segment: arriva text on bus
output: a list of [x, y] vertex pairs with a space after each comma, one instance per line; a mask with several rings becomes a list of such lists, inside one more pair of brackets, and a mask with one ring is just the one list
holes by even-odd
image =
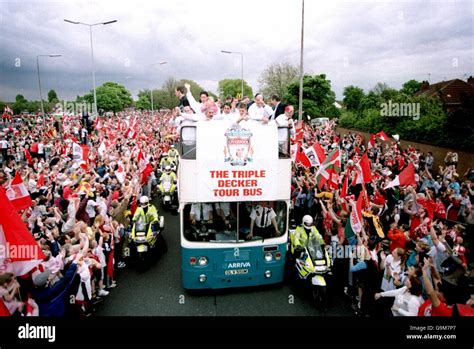
[[217, 179], [217, 189], [213, 189], [214, 196], [218, 197], [229, 196], [261, 196], [263, 192], [258, 183], [258, 179], [266, 178], [266, 170], [211, 170], [210, 175], [212, 179]]

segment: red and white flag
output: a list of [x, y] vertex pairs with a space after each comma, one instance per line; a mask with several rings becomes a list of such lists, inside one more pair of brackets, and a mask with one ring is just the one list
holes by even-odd
[[335, 149], [329, 154], [321, 165], [316, 173], [316, 178], [318, 186], [320, 190], [327, 181], [332, 181], [333, 176], [330, 174], [335, 173], [339, 173], [341, 169], [341, 158], [339, 149]]
[[31, 207], [32, 201], [29, 193], [26, 186], [23, 181], [19, 172], [17, 172], [10, 185], [6, 190], [6, 195], [12, 204], [16, 209], [18, 211]]
[[81, 165], [80, 166], [86, 169], [89, 161], [89, 150], [87, 145], [84, 145], [73, 142], [72, 147], [73, 162], [77, 162]]
[[357, 164], [356, 169], [356, 174], [357, 178], [356, 183], [370, 183], [372, 180], [372, 176], [369, 159], [368, 158], [366, 153], [364, 153], [361, 159]]
[[344, 232], [347, 239], [354, 237], [356, 233], [360, 233], [362, 230], [363, 221], [362, 220], [362, 213], [363, 199], [362, 195], [359, 195], [358, 200], [352, 205], [352, 209], [348, 220], [347, 221]]
[[146, 184], [150, 175], [152, 174], [154, 170], [150, 163], [149, 162], [145, 157], [142, 151], [140, 150], [137, 157], [139, 170], [140, 171], [141, 179], [140, 181], [142, 185]]
[[411, 185], [415, 186], [417, 183], [415, 177], [415, 170], [414, 166], [412, 162], [410, 162], [406, 168], [398, 175], [397, 175], [395, 179], [388, 183], [388, 185], [383, 189], [386, 189], [397, 186], [404, 186]]
[[303, 150], [301, 146], [301, 143], [298, 143], [298, 147], [296, 153], [295, 162], [300, 164], [304, 166], [305, 167], [311, 167], [311, 162], [309, 158], [308, 158], [306, 154]]
[[0, 270], [14, 273], [17, 276], [25, 275], [42, 262], [45, 257], [41, 249], [17, 212], [15, 207], [5, 191], [0, 185], [0, 206], [2, 209], [0, 216], [0, 246], [4, 246], [4, 253], [0, 254]]
[[376, 134], [377, 138], [381, 139], [383, 141], [390, 141], [390, 136], [389, 138], [383, 130], [381, 131]]
[[325, 158], [325, 154], [324, 150], [318, 141], [310, 147], [304, 150], [305, 153], [307, 157], [310, 161], [313, 167], [322, 165], [321, 164]]
[[125, 177], [126, 175], [121, 162], [120, 163], [119, 161], [117, 170], [115, 171], [115, 175], [118, 181], [122, 184], [124, 183]]
[[100, 157], [104, 157], [103, 156], [107, 148], [106, 142], [104, 141], [103, 140], [98, 148], [98, 152], [100, 156]]

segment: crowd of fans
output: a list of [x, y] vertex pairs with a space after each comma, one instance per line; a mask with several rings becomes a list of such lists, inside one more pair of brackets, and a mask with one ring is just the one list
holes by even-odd
[[[63, 316], [70, 312], [86, 315], [91, 314], [96, 304], [101, 302], [116, 285], [114, 270], [125, 266], [123, 244], [140, 196], [151, 195], [157, 181], [155, 170], [144, 178], [141, 160], [148, 163], [157, 170], [162, 156], [175, 142], [175, 127], [168, 127], [171, 116], [170, 112], [129, 112], [110, 117], [98, 117], [93, 123], [87, 116], [37, 117], [25, 117], [1, 130], [2, 147], [1, 184], [6, 189], [18, 172], [21, 176], [32, 198], [31, 207], [21, 211], [21, 216], [45, 255], [44, 261], [29, 273], [21, 276], [12, 274], [4, 264], [0, 275], [0, 295], [10, 314], [27, 314], [31, 303], [39, 316]], [[81, 144], [85, 145], [89, 151], [85, 159], [77, 159], [73, 149]], [[65, 302], [70, 299], [75, 301], [66, 307]]]
[[[179, 87], [176, 94], [180, 99], [179, 109], [152, 113], [133, 111], [98, 117], [93, 121], [86, 116], [37, 116], [25, 117], [1, 130], [0, 143], [2, 149], [0, 183], [5, 189], [19, 172], [32, 198], [32, 206], [20, 212], [21, 216], [45, 255], [43, 262], [26, 275], [14, 275], [6, 269], [0, 271], [0, 305], [12, 315], [64, 316], [69, 314], [90, 315], [96, 305], [116, 286], [114, 272], [125, 265], [123, 244], [140, 195], [152, 196], [164, 156], [178, 139], [177, 126], [191, 122], [221, 118], [240, 123], [255, 120], [265, 123], [282, 115], [286, 126], [294, 127], [292, 106], [282, 106], [277, 95], [272, 98], [273, 109], [266, 105], [261, 95], [256, 96], [252, 106], [243, 103], [237, 104], [233, 98], [214, 102], [206, 93], [202, 93], [200, 103], [186, 98], [186, 87]], [[474, 218], [474, 169], [461, 174], [457, 172], [457, 155], [448, 154], [443, 167], [435, 168], [433, 155], [412, 148], [402, 149], [396, 140], [377, 142], [368, 149], [360, 134], [338, 134], [333, 123], [319, 126], [301, 124], [303, 136], [299, 143], [303, 149], [318, 143], [327, 155], [334, 149], [340, 149], [341, 168], [336, 177], [336, 186], [319, 186], [316, 167], [294, 163], [292, 181], [292, 218], [299, 224], [303, 215], [310, 214], [329, 247], [355, 246], [357, 253], [333, 257], [334, 292], [345, 293], [354, 300], [354, 310], [359, 314], [405, 316], [452, 315], [455, 303], [473, 305], [473, 274], [471, 254]], [[345, 228], [353, 202], [364, 194], [363, 229], [352, 240], [346, 237]], [[384, 189], [387, 184], [411, 162], [416, 170], [416, 185]], [[356, 167], [364, 152], [368, 155], [372, 180], [366, 184], [358, 181]], [[142, 161], [150, 165], [153, 170], [144, 177]], [[78, 159], [75, 148], [81, 144], [82, 159]]]
[[[318, 141], [326, 153], [335, 148], [340, 149], [341, 171], [338, 176], [336, 189], [327, 183], [320, 188], [316, 176], [318, 168], [295, 163], [292, 184], [293, 212], [296, 223], [307, 213], [315, 218], [319, 232], [323, 234], [332, 251], [352, 244], [353, 255], [333, 253], [334, 292], [343, 292], [354, 300], [353, 309], [357, 314], [366, 315], [422, 316], [437, 315], [451, 316], [453, 310], [474, 304], [474, 268], [470, 251], [473, 245], [474, 201], [474, 170], [470, 169], [463, 173], [457, 173], [457, 154], [448, 153], [443, 164], [435, 169], [433, 153], [424, 153], [410, 146], [404, 150], [395, 139], [377, 142], [370, 147], [364, 145], [362, 136], [356, 133], [341, 135], [331, 127], [314, 127], [305, 124], [304, 131], [303, 148], [308, 148]], [[362, 231], [355, 235], [356, 239], [347, 239], [345, 229], [353, 204], [363, 194]], [[415, 184], [403, 187], [397, 186], [384, 189], [410, 162], [415, 167]], [[361, 173], [356, 168], [365, 152], [370, 160], [371, 181], [367, 183], [356, 179]]]

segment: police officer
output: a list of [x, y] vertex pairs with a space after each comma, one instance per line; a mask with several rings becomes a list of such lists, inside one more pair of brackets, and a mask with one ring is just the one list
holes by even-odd
[[322, 237], [315, 226], [313, 224], [313, 218], [309, 215], [305, 215], [302, 220], [302, 224], [296, 228], [295, 233], [290, 235], [291, 247], [291, 253], [296, 256], [301, 253], [302, 249], [307, 246], [308, 239], [314, 236], [318, 241], [322, 245], [326, 244], [325, 243]]
[[149, 198], [146, 196], [141, 196], [139, 200], [140, 205], [137, 209], [133, 217], [133, 222], [136, 222], [139, 218], [140, 216], [144, 216], [146, 219], [147, 224], [151, 224], [155, 222], [158, 222], [159, 218], [158, 215], [158, 211], [154, 205], [149, 203]]

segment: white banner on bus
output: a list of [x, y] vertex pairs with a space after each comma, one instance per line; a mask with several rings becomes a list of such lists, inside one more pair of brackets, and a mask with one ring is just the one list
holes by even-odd
[[253, 121], [243, 122], [238, 125], [216, 120], [211, 122], [207, 121], [200, 122], [197, 128], [197, 149], [196, 156], [198, 176], [196, 181], [197, 185], [198, 201], [203, 202], [230, 201], [251, 201], [260, 200], [265, 201], [276, 200], [278, 181], [278, 137], [277, 128], [274, 123], [264, 125]]

